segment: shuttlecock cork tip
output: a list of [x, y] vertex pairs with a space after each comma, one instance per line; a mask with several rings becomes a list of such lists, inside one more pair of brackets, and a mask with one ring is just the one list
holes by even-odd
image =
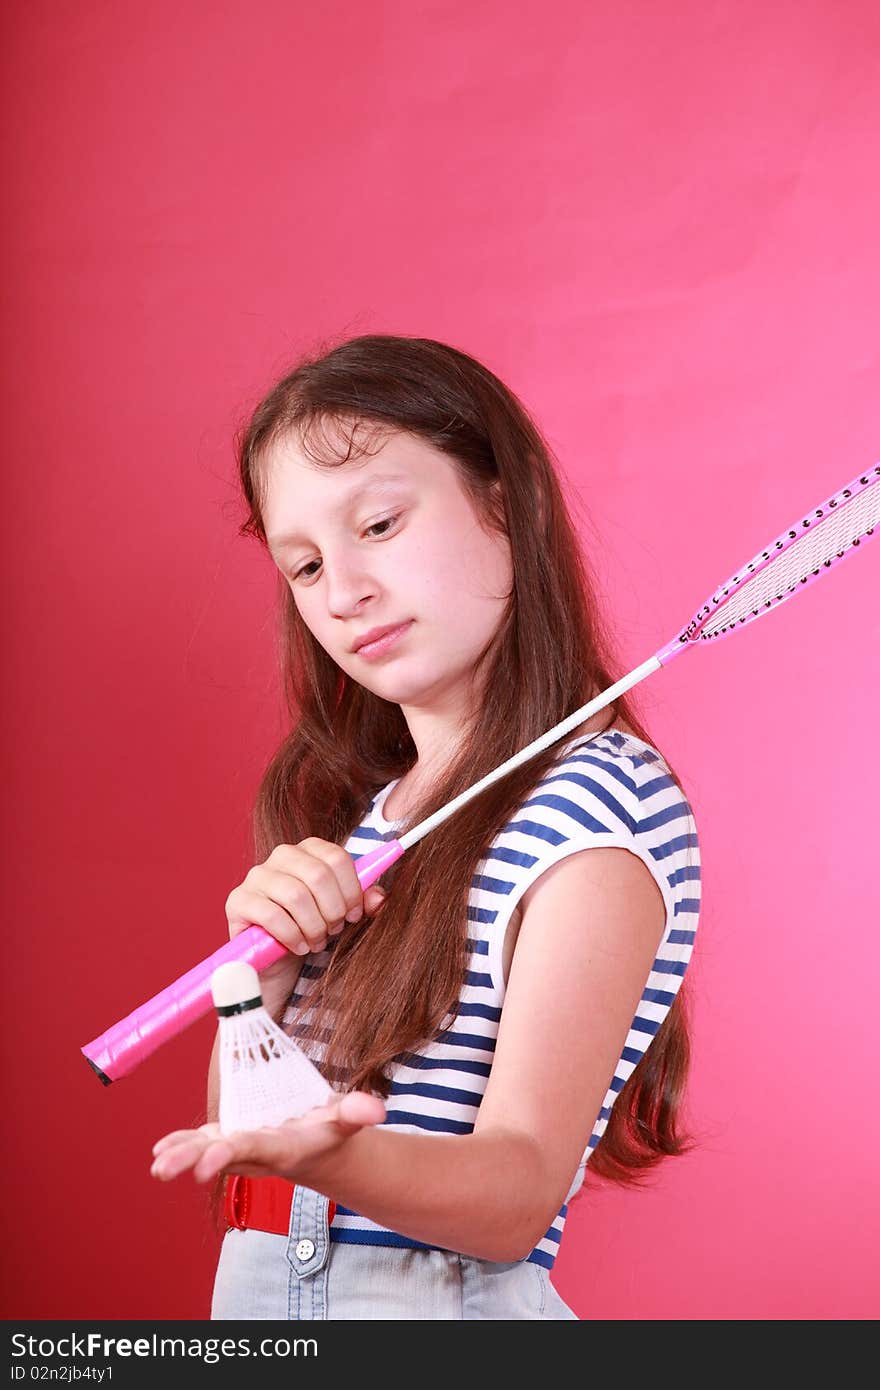
[[258, 973], [252, 965], [242, 961], [233, 961], [218, 966], [211, 975], [211, 990], [214, 1003], [216, 1008], [226, 1008], [262, 998]]

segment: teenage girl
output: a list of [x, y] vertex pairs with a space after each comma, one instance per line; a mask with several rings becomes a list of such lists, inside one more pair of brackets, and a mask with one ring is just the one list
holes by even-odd
[[151, 1172], [165, 1180], [189, 1170], [223, 1197], [225, 1226], [211, 1309], [213, 1319], [577, 1319], [550, 1280], [570, 1201], [589, 1173], [631, 1183], [663, 1158], [686, 1150], [678, 1112], [689, 1059], [682, 981], [692, 951], [700, 904], [699, 846], [691, 805], [625, 697], [485, 790], [405, 853], [366, 893], [355, 875], [357, 857], [424, 819], [618, 679], [588, 563], [570, 519], [552, 453], [517, 397], [473, 357], [433, 340], [371, 335], [350, 340], [288, 374], [259, 404], [237, 443], [247, 518], [240, 530], [264, 545], [279, 573], [280, 651], [290, 725], [260, 784], [253, 820], [256, 862], [225, 903], [231, 938], [256, 922], [289, 948], [260, 978], [265, 1006], [324, 1072], [338, 1098], [278, 1127], [220, 1137], [216, 1046], [209, 1069], [207, 1124], [160, 1138]]

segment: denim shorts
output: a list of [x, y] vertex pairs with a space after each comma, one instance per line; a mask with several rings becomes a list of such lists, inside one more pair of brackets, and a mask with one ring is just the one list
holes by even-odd
[[578, 1319], [552, 1286], [547, 1267], [526, 1261], [499, 1263], [443, 1250], [347, 1243], [329, 1240], [327, 1197], [299, 1184], [294, 1191], [288, 1236], [250, 1229], [228, 1229], [224, 1236], [214, 1283], [211, 1320]]

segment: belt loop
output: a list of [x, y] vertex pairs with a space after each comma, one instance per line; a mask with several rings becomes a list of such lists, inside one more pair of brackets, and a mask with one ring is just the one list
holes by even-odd
[[247, 1221], [247, 1181], [239, 1174], [231, 1174], [227, 1176], [228, 1190], [228, 1218], [233, 1227], [240, 1230], [246, 1229]]
[[313, 1189], [297, 1185], [293, 1197], [287, 1255], [291, 1270], [288, 1288], [289, 1305], [288, 1312], [289, 1320], [327, 1319], [328, 1264], [330, 1251], [328, 1216], [330, 1203], [327, 1198]]

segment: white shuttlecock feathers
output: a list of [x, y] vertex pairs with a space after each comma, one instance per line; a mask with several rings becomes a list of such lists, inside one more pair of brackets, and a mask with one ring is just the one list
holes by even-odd
[[257, 970], [245, 962], [236, 961], [220, 965], [211, 976], [211, 990], [218, 1017], [220, 1098], [218, 1119], [221, 1132], [226, 1133], [275, 1125], [328, 1102], [335, 1093], [302, 1049], [274, 1022], [263, 1006]]

